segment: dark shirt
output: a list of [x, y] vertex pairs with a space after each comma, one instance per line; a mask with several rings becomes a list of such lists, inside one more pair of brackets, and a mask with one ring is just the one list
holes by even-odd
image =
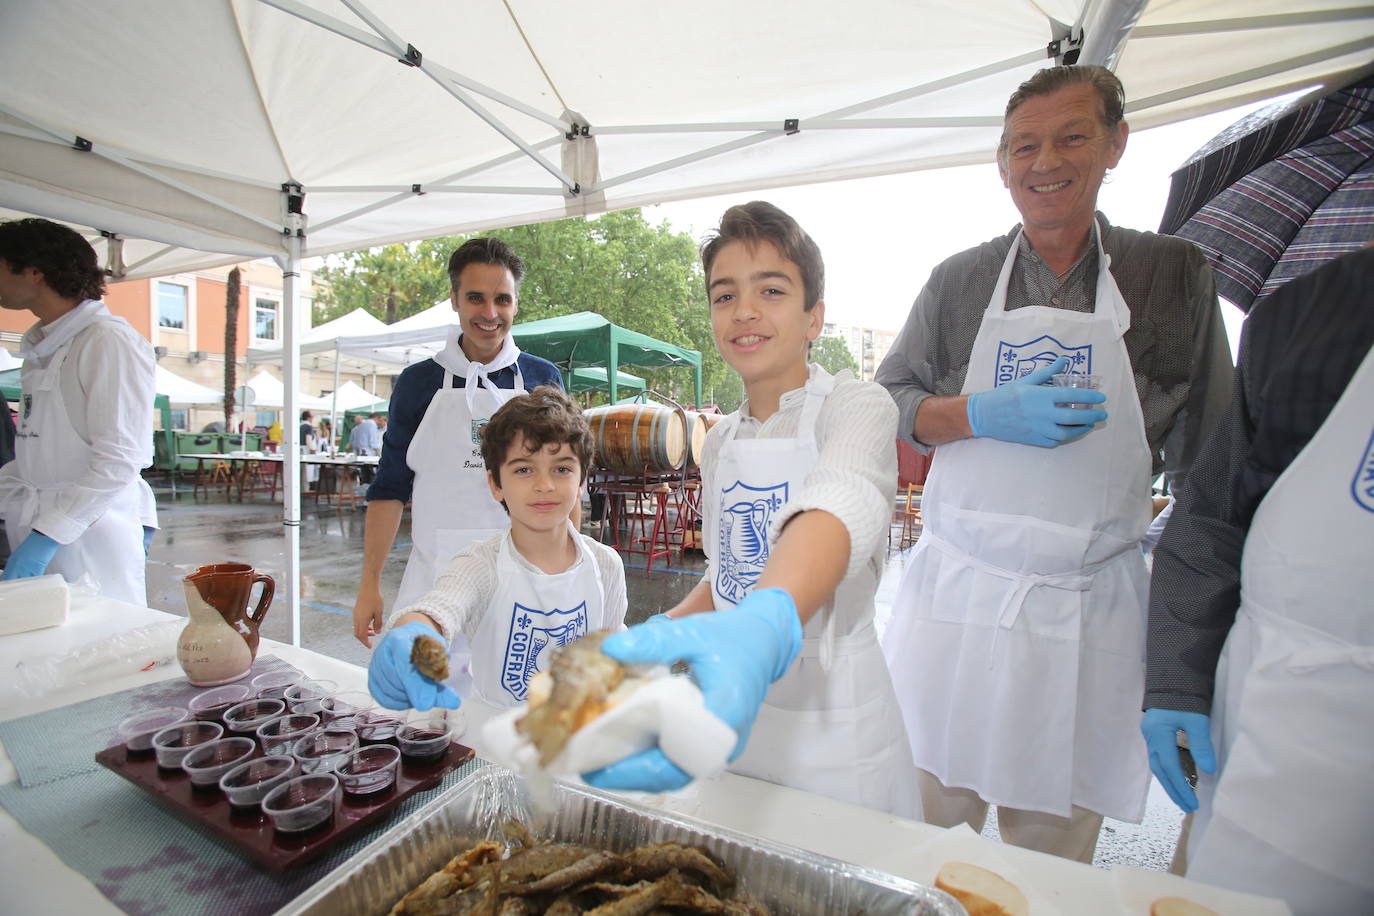
[[[412, 439], [432, 400], [442, 383], [445, 369], [432, 359], [427, 359], [404, 369], [397, 380], [389, 406], [389, 422], [383, 436], [380, 461], [377, 474], [367, 492], [367, 500], [391, 500], [409, 501], [413, 492], [414, 473], [406, 462], [406, 455]], [[557, 367], [545, 359], [523, 352], [517, 358], [525, 390], [531, 390], [541, 384], [563, 388], [562, 377]], [[514, 389], [515, 372], [512, 366], [488, 374], [497, 388]], [[452, 383], [455, 388], [465, 387], [465, 379], [456, 375]]]
[[1374, 250], [1367, 249], [1344, 256], [1284, 285], [1254, 308], [1244, 326], [1231, 408], [1201, 449], [1155, 552], [1150, 595], [1145, 708], [1158, 707], [1210, 714], [1217, 661], [1239, 607], [1241, 555], [1258, 503], [1321, 427], [1374, 343]]

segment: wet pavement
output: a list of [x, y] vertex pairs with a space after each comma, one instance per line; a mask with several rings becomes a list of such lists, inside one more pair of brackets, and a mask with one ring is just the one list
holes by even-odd
[[[181, 579], [201, 565], [219, 562], [247, 562], [280, 582], [284, 574], [284, 543], [281, 507], [262, 499], [227, 503], [221, 493], [195, 502], [189, 489], [179, 487], [175, 495], [165, 488], [157, 488], [160, 529], [150, 552], [148, 570], [149, 606], [181, 615], [187, 613]], [[361, 571], [364, 508], [337, 508], [308, 496], [303, 499], [301, 526], [301, 645], [307, 649], [366, 666], [370, 652], [352, 637], [351, 611]], [[1095, 865], [1124, 864], [1163, 870], [1168, 868], [1182, 817], [1157, 782], [1153, 782], [1145, 819], [1141, 826], [1107, 820], [1098, 845]], [[632, 624], [670, 608], [696, 584], [705, 567], [699, 552], [673, 553], [666, 559], [659, 557], [648, 570], [643, 555], [624, 556], [629, 607], [626, 620]], [[877, 596], [877, 622], [880, 633], [891, 614], [891, 600], [911, 550], [896, 550], [896, 529]], [[394, 596], [400, 582], [412, 535], [407, 512], [383, 574], [383, 595]], [[264, 622], [263, 636], [289, 642], [289, 616], [284, 598], [279, 594]], [[596, 537], [596, 523], [584, 522], [584, 532]], [[983, 833], [996, 837], [995, 815]]]

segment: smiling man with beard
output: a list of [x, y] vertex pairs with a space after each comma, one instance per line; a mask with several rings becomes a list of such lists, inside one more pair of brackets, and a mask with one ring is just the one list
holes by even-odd
[[[434, 357], [407, 367], [397, 380], [390, 403], [377, 474], [367, 493], [363, 574], [353, 613], [355, 637], [366, 646], [381, 629], [384, 607], [380, 576], [398, 531], [405, 502], [412, 502], [412, 549], [393, 607], [405, 607], [430, 590], [447, 563], [470, 543], [497, 533], [508, 525], [505, 512], [489, 491], [480, 450], [480, 430], [497, 408], [510, 399], [544, 384], [562, 388], [561, 374], [550, 361], [519, 351], [510, 336], [525, 264], [506, 243], [491, 237], [468, 240], [453, 253], [448, 264], [452, 305], [460, 321], [450, 328], [444, 348]], [[461, 673], [467, 665], [466, 646], [456, 643], [452, 669]]]
[[[947, 827], [963, 822], [981, 831], [989, 802], [998, 805], [1001, 833], [1010, 843], [1090, 862], [1103, 815], [1138, 823], [1143, 813], [1150, 775], [1135, 731], [1143, 682], [1144, 613], [1149, 578], [1138, 544], [1151, 518], [1151, 477], [1165, 470], [1176, 485], [1229, 401], [1231, 364], [1210, 267], [1198, 249], [1184, 241], [1112, 226], [1094, 207], [1104, 177], [1125, 152], [1124, 89], [1109, 69], [1086, 66], [1047, 68], [1019, 87], [1007, 105], [997, 164], [1023, 221], [1011, 233], [951, 257], [935, 269], [876, 378], [900, 405], [899, 434], [925, 452], [939, 446], [923, 499], [924, 530], [902, 580], [883, 644], [907, 724], [927, 821]], [[1047, 384], [1061, 372], [1096, 378], [1099, 384], [1065, 389]]]

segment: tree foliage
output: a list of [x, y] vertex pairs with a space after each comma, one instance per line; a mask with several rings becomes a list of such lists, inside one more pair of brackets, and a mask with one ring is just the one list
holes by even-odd
[[856, 378], [860, 378], [860, 369], [846, 343], [841, 338], [832, 336], [821, 336], [814, 341], [810, 353], [810, 361], [819, 365], [829, 373], [834, 374], [844, 369], [849, 369]]
[[[742, 386], [720, 357], [714, 345], [696, 244], [688, 234], [673, 232], [667, 223], [649, 224], [638, 209], [608, 213], [592, 219], [572, 219], [499, 229], [484, 233], [507, 241], [526, 263], [526, 273], [520, 289], [518, 323], [585, 311], [598, 313], [614, 323], [670, 343], [700, 351], [703, 356], [703, 398], [731, 411], [742, 398]], [[416, 313], [448, 297], [447, 257], [470, 236], [457, 236], [349, 253], [316, 274], [324, 287], [317, 296], [318, 321], [329, 320], [361, 306], [388, 323]], [[647, 378], [650, 388], [688, 405], [694, 397], [691, 371], [681, 368], [621, 368]]]

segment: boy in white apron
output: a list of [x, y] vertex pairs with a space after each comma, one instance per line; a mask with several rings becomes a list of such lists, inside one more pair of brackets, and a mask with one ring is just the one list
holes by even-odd
[[[912, 762], [892, 684], [873, 630], [874, 602], [896, 483], [896, 408], [883, 389], [807, 364], [808, 348], [824, 327], [823, 266], [817, 246], [790, 217], [768, 203], [756, 202], [727, 210], [717, 236], [702, 249], [713, 330], [721, 355], [743, 377], [747, 402], [710, 432], [702, 455], [704, 545], [709, 557], [708, 574], [666, 617], [607, 640], [603, 650], [623, 662], [688, 660], [711, 708], [740, 735], [732, 768], [736, 772], [909, 817], [919, 817], [919, 803], [910, 779]], [[587, 776], [588, 783], [606, 788], [672, 790], [689, 779], [655, 749]]]
[[452, 687], [422, 676], [409, 661], [412, 645], [419, 636], [437, 637], [448, 644], [460, 633], [472, 650], [472, 696], [490, 708], [506, 708], [525, 701], [529, 679], [546, 668], [552, 651], [594, 630], [621, 627], [627, 607], [624, 573], [619, 556], [611, 549], [577, 532], [568, 518], [579, 501], [593, 449], [590, 429], [578, 408], [557, 388], [543, 386], [507, 401], [481, 429], [481, 451], [492, 496], [509, 512], [510, 525], [501, 533], [470, 545], [453, 558], [430, 591], [413, 603], [394, 612], [369, 666], [369, 689], [382, 705], [397, 709], [458, 708], [461, 699]]

